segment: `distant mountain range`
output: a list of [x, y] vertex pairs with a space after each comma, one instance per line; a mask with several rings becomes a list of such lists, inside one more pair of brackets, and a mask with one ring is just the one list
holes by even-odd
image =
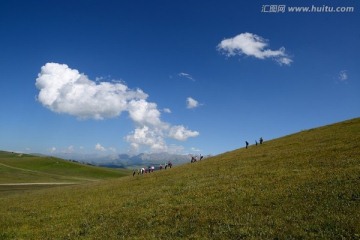
[[[104, 156], [103, 155], [77, 154], [55, 154], [55, 156], [61, 158], [70, 160], [74, 160], [100, 166], [111, 167], [116, 168], [145, 167], [151, 165], [158, 166], [161, 164], [163, 165], [169, 162], [170, 160], [173, 165], [178, 165], [190, 162], [192, 156], [196, 157], [196, 155], [187, 154], [187, 155], [176, 154], [172, 154], [164, 152], [162, 153], [142, 153], [137, 155], [121, 154], [116, 154]], [[197, 155], [197, 159], [199, 159], [199, 155]]]

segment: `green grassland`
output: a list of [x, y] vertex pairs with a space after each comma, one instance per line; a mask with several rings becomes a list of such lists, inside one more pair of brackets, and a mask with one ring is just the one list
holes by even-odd
[[269, 141], [261, 145], [243, 148], [197, 162], [143, 175], [130, 176], [75, 185], [51, 188], [0, 197], [0, 239], [360, 239], [360, 118], [305, 131]]
[[93, 181], [97, 181], [106, 179], [122, 177], [130, 174], [130, 170], [117, 170], [86, 165], [74, 162], [66, 161], [61, 159], [50, 157], [44, 157], [0, 151], [0, 198], [4, 195], [38, 189], [58, 186], [61, 184], [78, 184]]

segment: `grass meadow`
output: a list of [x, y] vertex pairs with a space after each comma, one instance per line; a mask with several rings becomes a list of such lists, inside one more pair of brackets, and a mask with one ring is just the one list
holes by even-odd
[[[128, 176], [113, 178], [96, 178], [100, 181], [79, 181], [79, 184], [39, 189], [11, 194], [0, 194], [0, 239], [360, 239], [360, 119], [353, 119], [344, 122], [304, 131], [277, 139], [266, 141], [261, 145], [242, 148], [194, 163], [190, 163], [145, 175]], [[89, 178], [97, 173], [78, 174], [76, 169], [69, 168], [63, 172], [71, 177], [52, 181], [73, 181], [74, 177]], [[41, 172], [42, 168], [33, 163], [31, 167], [23, 162], [15, 166]], [[20, 159], [8, 157], [6, 164]], [[59, 174], [55, 166], [48, 174]], [[17, 181], [14, 177], [11, 181]]]
[[[112, 169], [96, 167], [51, 157], [43, 157], [0, 151], [0, 197], [6, 195], [39, 189], [41, 189], [63, 185], [77, 184], [121, 177], [129, 175], [130, 171], [123, 169]], [[25, 186], [23, 183], [33, 183]]]

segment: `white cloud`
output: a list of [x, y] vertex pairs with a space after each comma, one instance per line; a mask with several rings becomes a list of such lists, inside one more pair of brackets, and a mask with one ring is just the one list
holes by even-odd
[[144, 125], [144, 126], [136, 128], [134, 132], [130, 135], [126, 136], [126, 140], [130, 143], [133, 149], [133, 150], [138, 151], [142, 145], [148, 146], [151, 150], [156, 152], [161, 151], [166, 151], [167, 146], [164, 140], [163, 133], [161, 130]]
[[348, 74], [346, 70], [343, 70], [339, 72], [338, 79], [341, 81], [346, 81], [348, 78]]
[[169, 136], [177, 140], [184, 141], [188, 138], [191, 137], [195, 137], [199, 135], [199, 132], [195, 131], [192, 131], [187, 129], [183, 126], [179, 125], [181, 126], [175, 126], [171, 127], [170, 131], [169, 132]]
[[260, 59], [272, 58], [276, 61], [281, 65], [290, 65], [293, 61], [285, 52], [285, 48], [281, 47], [280, 49], [276, 50], [267, 49], [269, 43], [262, 37], [252, 33], [242, 33], [232, 38], [225, 39], [220, 42], [217, 47], [218, 50], [228, 57], [238, 55], [245, 55], [254, 57]]
[[188, 97], [186, 100], [188, 110], [189, 109], [195, 108], [200, 106], [199, 102], [191, 97]]
[[56, 150], [56, 147], [53, 147], [48, 150], [52, 153], [56, 152], [57, 148]]
[[139, 99], [141, 100], [131, 100], [128, 105], [128, 109], [131, 119], [138, 123], [143, 125], [148, 124], [153, 125], [157, 125], [161, 124], [160, 116], [160, 112], [157, 108], [157, 105], [154, 103], [150, 103], [143, 99]]
[[198, 136], [200, 132], [189, 130], [181, 125], [171, 126], [164, 123], [161, 127], [148, 126], [144, 125], [136, 128], [133, 132], [125, 137], [125, 140], [130, 143], [133, 151], [137, 151], [141, 150], [141, 146], [148, 146], [152, 152], [158, 152], [171, 151], [174, 149], [168, 146], [165, 141], [166, 138], [170, 138], [181, 141], [185, 141], [189, 138]]
[[80, 73], [75, 69], [70, 69], [66, 64], [48, 63], [41, 68], [41, 72], [36, 80], [36, 86], [40, 91], [38, 97], [38, 101], [51, 110], [58, 113], [66, 113], [82, 119], [90, 118], [99, 119], [109, 118], [118, 116], [127, 109], [127, 101], [131, 99], [146, 99], [147, 95], [140, 90], [129, 90], [126, 85], [119, 83], [115, 83], [103, 82], [97, 83], [88, 79], [86, 75]]
[[[37, 98], [42, 105], [54, 112], [70, 114], [80, 119], [87, 119], [89, 118], [101, 120], [101, 119], [117, 117], [123, 112], [128, 112], [130, 118], [135, 123], [136, 127], [132, 133], [125, 137], [125, 140], [130, 143], [134, 149], [140, 149], [142, 145], [148, 147], [154, 151], [163, 151], [167, 149], [165, 138], [172, 138], [183, 141], [190, 137], [198, 136], [198, 132], [189, 130], [182, 126], [177, 126], [173, 127], [168, 123], [161, 121], [161, 113], [158, 109], [156, 103], [149, 102], [145, 99], [149, 96], [140, 89], [135, 90], [129, 89], [123, 82], [99, 82], [99, 77], [96, 82], [91, 80], [84, 74], [80, 74], [78, 70], [69, 68], [66, 64], [48, 63], [42, 67], [36, 82], [36, 86], [40, 91]], [[99, 151], [105, 151], [106, 149], [98, 143], [94, 148]], [[171, 112], [170, 109], [164, 109], [164, 112]], [[66, 150], [71, 153], [74, 148]], [[174, 128], [179, 130], [174, 132]]]
[[180, 77], [184, 77], [193, 81], [195, 81], [195, 80], [191, 75], [187, 73], [181, 72], [182, 73], [178, 73], [179, 78]]
[[165, 108], [164, 107], [163, 112], [167, 113], [171, 113], [171, 110], [169, 108]]
[[275, 60], [281, 65], [284, 65], [282, 64], [287, 65], [291, 65], [292, 61], [290, 58], [286, 57], [282, 57]]
[[95, 146], [95, 150], [103, 152], [106, 151], [106, 148], [101, 145], [102, 144], [97, 143]]

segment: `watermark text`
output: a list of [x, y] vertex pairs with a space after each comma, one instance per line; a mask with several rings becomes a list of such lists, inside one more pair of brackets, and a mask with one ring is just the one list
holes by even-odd
[[313, 6], [297, 6], [277, 5], [262, 5], [261, 10], [262, 13], [287, 13], [285, 12], [294, 13], [350, 13], [355, 12], [355, 7], [349, 6], [337, 6], [339, 7], [323, 5], [319, 6], [311, 5]]

